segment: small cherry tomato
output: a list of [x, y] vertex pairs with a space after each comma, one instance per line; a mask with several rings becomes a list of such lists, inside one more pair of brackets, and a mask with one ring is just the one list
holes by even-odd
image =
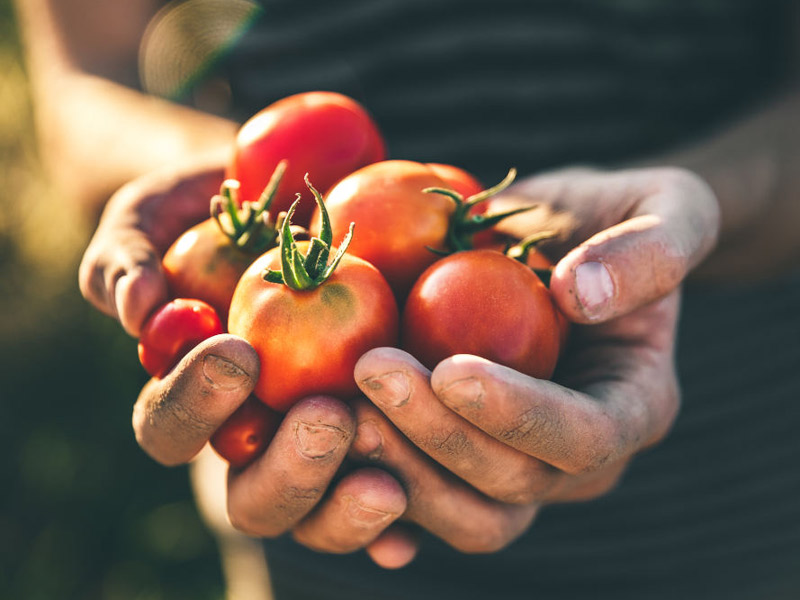
[[[233, 160], [229, 166], [227, 176], [241, 182], [241, 198], [243, 202], [256, 201], [272, 172], [280, 160], [288, 160], [287, 172], [281, 183], [272, 211], [273, 215], [288, 209], [298, 193], [306, 192], [303, 176], [311, 172], [319, 189], [326, 190], [341, 178], [365, 165], [382, 160], [386, 157], [386, 146], [378, 127], [366, 110], [353, 99], [338, 93], [318, 91], [297, 94], [281, 99], [265, 108], [249, 119], [240, 129], [235, 140]], [[314, 202], [305, 202], [296, 207], [295, 222], [306, 226], [314, 206]]]
[[432, 370], [441, 360], [455, 354], [474, 354], [538, 378], [549, 378], [554, 371], [559, 354], [561, 333], [554, 305], [548, 290], [532, 270], [521, 263], [493, 250], [473, 250], [458, 252], [440, 260], [427, 269], [413, 287], [406, 302], [401, 323], [401, 346]]
[[207, 303], [194, 299], [177, 298], [157, 309], [144, 324], [138, 345], [138, 353], [141, 364], [150, 375], [157, 378], [162, 378], [181, 360], [186, 353], [203, 340], [223, 332], [222, 324], [215, 310]]
[[214, 450], [234, 468], [241, 469], [258, 457], [266, 448], [274, 436], [282, 420], [282, 415], [270, 409], [256, 398], [251, 395], [217, 430], [210, 439], [210, 443]]

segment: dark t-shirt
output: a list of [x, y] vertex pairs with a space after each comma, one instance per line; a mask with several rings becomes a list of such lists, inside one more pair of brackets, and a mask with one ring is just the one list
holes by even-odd
[[[314, 89], [338, 90], [359, 100], [372, 112], [386, 135], [392, 157], [452, 163], [473, 171], [486, 182], [497, 182], [512, 165], [523, 175], [575, 163], [611, 165], [642, 158], [707, 135], [775, 94], [784, 71], [790, 34], [789, 2], [758, 0], [496, 0], [480, 2], [467, 0], [264, 0], [262, 13], [218, 67], [218, 73], [229, 81], [237, 113], [243, 119], [280, 97]], [[588, 503], [546, 507], [529, 531], [504, 551], [489, 555], [461, 555], [437, 540], [425, 537], [420, 555], [409, 567], [393, 572], [376, 568], [362, 552], [347, 556], [320, 555], [284, 539], [265, 542], [278, 598], [499, 598], [571, 599], [800, 598], [800, 343], [800, 279], [742, 289], [687, 289], [680, 326], [678, 360], [684, 407], [668, 440], [637, 457], [617, 490]]]

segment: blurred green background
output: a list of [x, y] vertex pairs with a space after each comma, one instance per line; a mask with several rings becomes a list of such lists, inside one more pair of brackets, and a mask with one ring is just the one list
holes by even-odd
[[136, 344], [109, 318], [96, 313], [81, 299], [77, 285], [77, 268], [92, 225], [78, 221], [60, 206], [58, 195], [49, 187], [38, 160], [28, 89], [10, 0], [0, 0], [0, 341], [0, 443], [4, 457], [0, 464], [0, 598], [20, 600], [102, 600], [221, 599], [224, 595], [217, 550], [194, 508], [186, 469], [166, 469], [152, 462], [136, 445], [130, 423], [131, 408], [145, 376], [136, 357]]

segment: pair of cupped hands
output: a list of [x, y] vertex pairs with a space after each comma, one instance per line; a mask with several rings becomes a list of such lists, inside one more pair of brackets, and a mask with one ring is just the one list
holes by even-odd
[[[676, 168], [650, 168], [604, 172], [575, 168], [524, 179], [493, 200], [493, 210], [537, 203], [537, 208], [506, 220], [501, 229], [517, 238], [546, 228], [561, 233], [547, 248], [557, 260], [550, 288], [561, 311], [573, 322], [569, 352], [562, 357], [554, 381], [539, 380], [471, 355], [446, 358], [431, 373], [410, 355], [396, 348], [377, 348], [362, 356], [353, 375], [364, 396], [353, 401], [321, 396], [304, 399], [289, 411], [265, 454], [241, 471], [230, 470], [226, 485], [228, 517], [234, 527], [250, 535], [272, 537], [289, 532], [297, 542], [321, 552], [345, 553], [363, 549], [383, 567], [401, 567], [413, 559], [419, 542], [414, 530], [424, 529], [465, 553], [491, 552], [502, 549], [528, 529], [542, 505], [596, 498], [612, 489], [635, 453], [664, 439], [681, 403], [673, 356], [681, 281], [714, 247], [719, 227], [719, 209], [713, 192], [698, 176]], [[218, 191], [223, 169], [199, 166], [150, 174], [125, 185], [110, 199], [80, 267], [82, 294], [100, 310], [118, 319], [129, 334], [136, 336], [149, 313], [169, 298], [159, 258], [179, 234], [208, 215], [209, 198]], [[188, 464], [205, 446], [210, 436], [250, 394], [260, 370], [257, 355], [246, 341], [231, 335], [218, 335], [200, 344], [165, 378], [147, 382], [134, 406], [133, 425], [138, 443], [154, 460], [167, 465]]]

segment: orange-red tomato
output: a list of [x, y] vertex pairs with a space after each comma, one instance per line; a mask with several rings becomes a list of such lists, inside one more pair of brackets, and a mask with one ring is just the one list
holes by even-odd
[[[356, 231], [348, 250], [350, 254], [363, 258], [375, 266], [385, 277], [399, 298], [403, 298], [418, 276], [440, 257], [429, 249], [444, 251], [450, 216], [455, 210], [454, 201], [442, 195], [422, 192], [429, 187], [447, 188], [446, 182], [440, 178], [430, 166], [417, 162], [401, 160], [389, 160], [366, 166], [344, 178], [329, 191], [324, 200], [329, 214], [335, 243], [339, 243], [346, 234], [351, 222], [355, 222]], [[320, 226], [319, 210], [312, 219], [311, 233], [316, 236]]]
[[[315, 289], [296, 291], [283, 284], [266, 281], [263, 276], [265, 269], [280, 269], [280, 249], [276, 248], [264, 254], [251, 265], [239, 281], [231, 303], [228, 325], [230, 333], [241, 336], [253, 345], [261, 362], [260, 376], [255, 388], [256, 396], [273, 409], [284, 412], [300, 399], [317, 394], [329, 394], [346, 400], [359, 392], [353, 377], [354, 367], [360, 356], [374, 347], [397, 345], [398, 313], [395, 299], [385, 279], [375, 267], [362, 259], [346, 254], [328, 280]], [[309, 243], [299, 242], [298, 248], [307, 248]]]
[[162, 264], [172, 297], [196, 298], [205, 301], [215, 309], [223, 322], [226, 322], [230, 301], [237, 283], [242, 274], [257, 257], [233, 245], [227, 235], [222, 232], [214, 219], [209, 218], [188, 230], [177, 239], [164, 255]]
[[477, 355], [538, 378], [549, 378], [554, 370], [559, 356], [561, 335], [555, 308], [548, 290], [530, 268], [498, 252], [491, 250], [473, 250], [459, 252], [442, 259], [427, 269], [413, 287], [406, 301], [401, 324], [401, 346], [431, 369], [440, 361], [452, 355], [461, 353]]
[[241, 469], [247, 465], [264, 451], [274, 436], [282, 420], [282, 415], [272, 410], [254, 397], [250, 396], [217, 430], [210, 439], [210, 443], [214, 450], [234, 468]]
[[[317, 187], [324, 192], [337, 181], [360, 167], [384, 159], [386, 155], [385, 143], [375, 122], [361, 105], [349, 97], [333, 92], [318, 91], [296, 94], [277, 101], [250, 118], [240, 129], [235, 140], [233, 159], [227, 171], [227, 177], [241, 181], [240, 201], [255, 203], [280, 160], [287, 159], [288, 167], [270, 211], [274, 215], [289, 208], [298, 193], [305, 193], [304, 174], [310, 173]], [[297, 224], [306, 225], [314, 207], [313, 199], [301, 203], [297, 208], [295, 218]]]
[[[438, 176], [444, 181], [447, 187], [452, 189], [466, 198], [483, 191], [485, 189], [481, 182], [475, 177], [464, 169], [453, 165], [438, 163], [426, 163], [434, 172]], [[484, 206], [483, 204], [478, 206]]]

